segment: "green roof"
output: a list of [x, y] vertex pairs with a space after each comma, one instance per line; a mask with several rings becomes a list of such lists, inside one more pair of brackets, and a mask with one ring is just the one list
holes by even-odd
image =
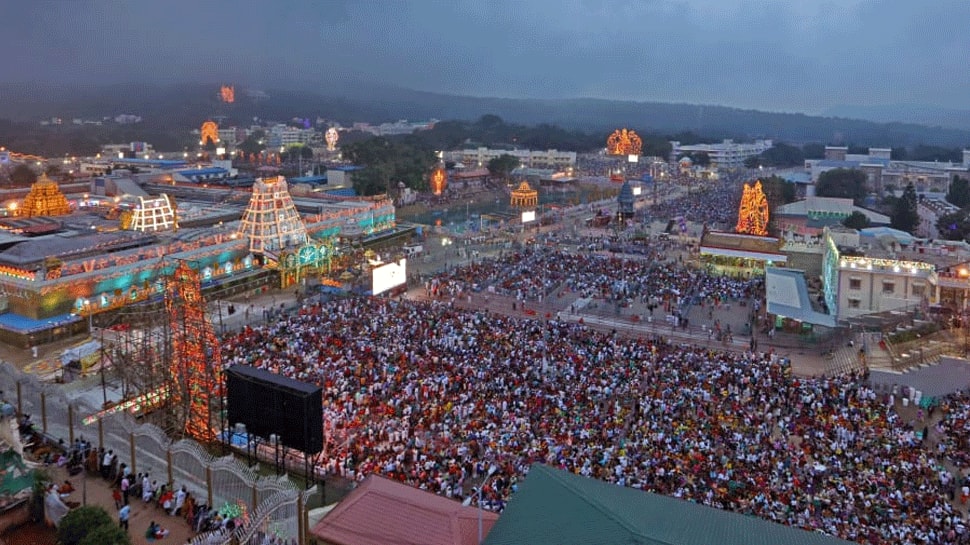
[[625, 487], [536, 464], [514, 494], [499, 519], [484, 541], [484, 545], [522, 545], [526, 544], [591, 545], [614, 544], [660, 545], [854, 545], [850, 542], [823, 534], [786, 526], [751, 516], [725, 511], [691, 502]]

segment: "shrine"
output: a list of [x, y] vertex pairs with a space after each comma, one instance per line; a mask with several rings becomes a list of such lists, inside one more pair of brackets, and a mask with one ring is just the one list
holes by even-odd
[[517, 188], [511, 192], [511, 206], [517, 208], [534, 208], [538, 206], [538, 192], [529, 185], [525, 180]]
[[24, 200], [21, 208], [20, 215], [25, 217], [66, 215], [70, 213], [70, 206], [66, 198], [60, 190], [56, 182], [48, 178], [46, 174], [42, 174], [38, 180], [32, 186], [30, 191]]

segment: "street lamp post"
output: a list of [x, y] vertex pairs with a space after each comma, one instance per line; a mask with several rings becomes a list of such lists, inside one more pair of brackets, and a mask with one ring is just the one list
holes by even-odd
[[487, 474], [483, 481], [472, 496], [468, 497], [463, 503], [464, 506], [469, 506], [473, 498], [477, 497], [478, 511], [478, 538], [477, 543], [481, 544], [483, 540], [483, 518], [482, 514], [483, 510], [482, 503], [482, 491], [488, 480], [499, 468], [495, 465], [491, 465], [488, 470]]

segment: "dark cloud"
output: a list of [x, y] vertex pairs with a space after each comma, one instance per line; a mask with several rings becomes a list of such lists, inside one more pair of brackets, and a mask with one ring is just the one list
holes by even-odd
[[131, 82], [231, 81], [262, 86], [311, 83], [323, 87], [359, 79], [440, 92], [509, 97], [594, 97], [721, 104], [766, 109], [818, 111], [834, 104], [922, 103], [964, 108], [970, 75], [963, 65], [970, 47], [966, 23], [970, 18], [970, 1], [950, 0], [928, 2], [852, 0], [515, 0], [201, 1], [140, 2], [83, 0], [10, 1], [0, 13], [5, 23], [0, 39], [6, 65], [0, 76], [2, 82]]

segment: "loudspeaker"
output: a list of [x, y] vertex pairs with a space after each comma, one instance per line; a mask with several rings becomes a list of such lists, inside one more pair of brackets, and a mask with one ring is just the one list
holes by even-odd
[[273, 438], [283, 445], [314, 455], [323, 449], [322, 389], [318, 386], [291, 379], [263, 370], [249, 366], [236, 365], [226, 369], [227, 405], [228, 422], [232, 425], [243, 423], [250, 434], [267, 439]]

